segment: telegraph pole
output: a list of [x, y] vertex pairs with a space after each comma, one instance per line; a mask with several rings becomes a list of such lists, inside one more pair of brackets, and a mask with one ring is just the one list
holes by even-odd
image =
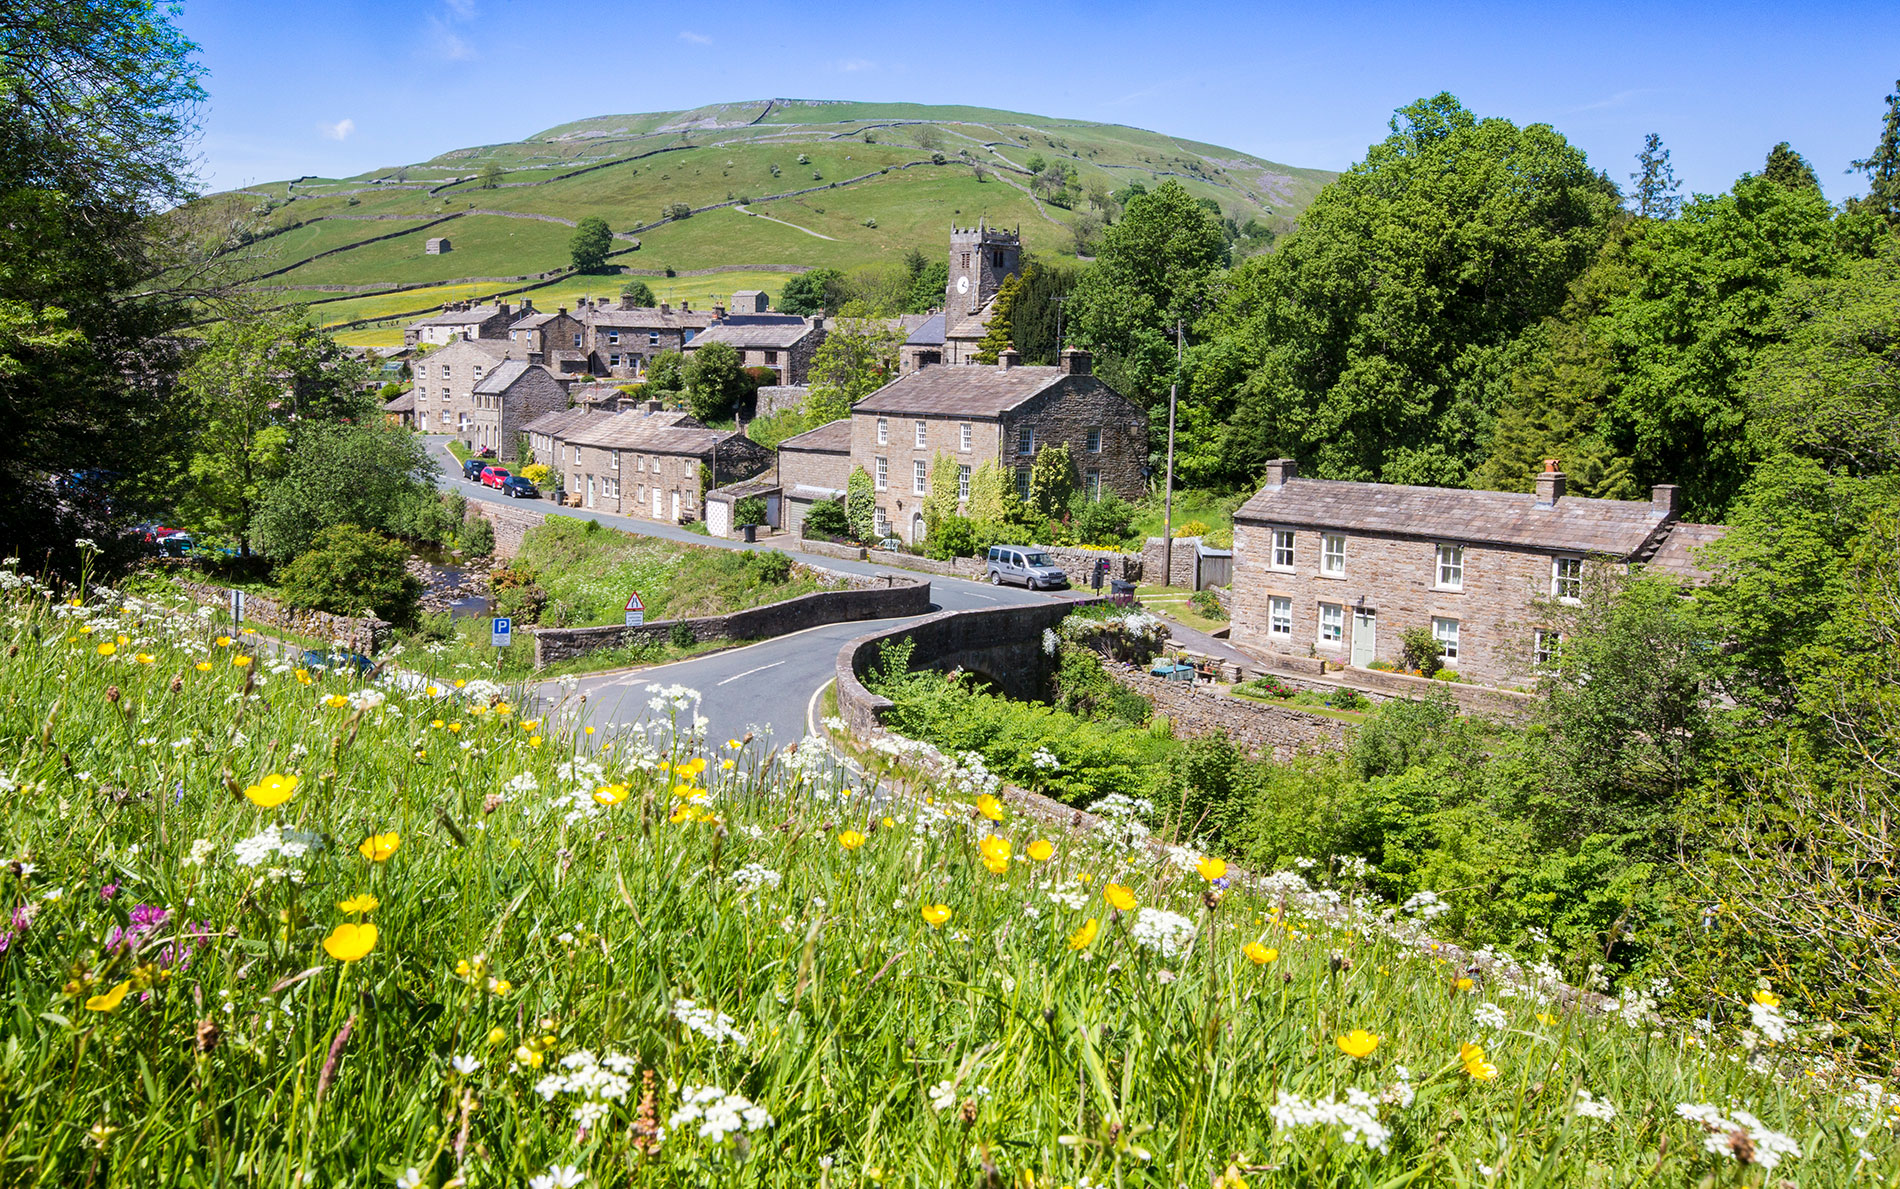
[[1175, 376], [1170, 388], [1168, 434], [1164, 495], [1164, 516], [1163, 547], [1164, 569], [1161, 585], [1171, 585], [1172, 571], [1172, 527], [1171, 514], [1177, 399], [1182, 357], [1183, 332], [1181, 319], [1177, 318], [1177, 366]]

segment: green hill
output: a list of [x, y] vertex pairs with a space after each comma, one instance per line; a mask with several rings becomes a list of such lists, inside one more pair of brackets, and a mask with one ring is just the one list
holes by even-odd
[[[1074, 258], [1073, 223], [1091, 204], [1078, 195], [1071, 210], [1034, 195], [1026, 166], [1035, 156], [1074, 167], [1077, 191], [1174, 178], [1242, 224], [1252, 219], [1284, 233], [1332, 173], [1275, 164], [1232, 150], [1133, 128], [961, 106], [772, 100], [716, 105], [689, 111], [603, 116], [557, 126], [517, 143], [456, 149], [426, 162], [341, 178], [305, 177], [208, 197], [202, 203], [246, 215], [254, 230], [243, 252], [243, 274], [286, 303], [311, 302], [318, 320], [357, 342], [391, 343], [412, 313], [460, 297], [524, 290], [546, 308], [574, 295], [617, 291], [621, 279], [565, 276], [572, 225], [589, 214], [604, 217], [617, 233], [615, 265], [648, 281], [663, 299], [707, 301], [750, 286], [774, 291], [790, 275], [811, 267], [894, 267], [911, 247], [941, 253], [952, 222], [1020, 226], [1031, 252]], [[439, 235], [452, 241], [447, 254], [425, 255], [424, 242]], [[684, 202], [691, 216], [668, 218], [664, 211]]]

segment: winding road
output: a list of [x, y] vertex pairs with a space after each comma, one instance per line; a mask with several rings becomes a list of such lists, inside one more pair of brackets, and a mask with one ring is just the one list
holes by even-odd
[[[671, 663], [581, 676], [577, 692], [587, 697], [588, 720], [598, 727], [634, 722], [649, 716], [647, 685], [682, 685], [702, 693], [701, 713], [708, 719], [707, 737], [716, 743], [751, 732], [780, 744], [800, 739], [816, 716], [817, 695], [834, 676], [837, 653], [846, 642], [862, 635], [917, 621], [914, 617], [832, 624]], [[779, 538], [755, 544], [706, 537], [675, 526], [584, 509], [560, 508], [560, 515], [593, 520], [630, 533], [695, 545], [743, 550], [780, 549], [799, 561], [833, 570], [918, 577], [913, 571], [798, 552], [796, 538]], [[1041, 593], [931, 575], [932, 610], [962, 610], [1083, 597], [1086, 592]], [[460, 477], [460, 466], [446, 448], [447, 435], [426, 435], [440, 469], [439, 486], [459, 491], [471, 501], [529, 508]], [[559, 683], [547, 682], [535, 687], [536, 695], [553, 703], [564, 695]]]

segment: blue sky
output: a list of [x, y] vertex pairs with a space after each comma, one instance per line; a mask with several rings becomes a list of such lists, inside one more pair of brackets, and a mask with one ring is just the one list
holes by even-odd
[[1811, 160], [1831, 199], [1863, 191], [1844, 168], [1874, 146], [1886, 95], [1900, 76], [1900, 3], [1650, 4], [1420, 4], [970, 3], [917, 5], [818, 3], [609, 4], [539, 0], [325, 0], [321, 3], [185, 0], [180, 26], [202, 46], [211, 100], [200, 150], [211, 189], [309, 174], [338, 175], [426, 159], [450, 148], [514, 140], [573, 118], [775, 97], [962, 103], [1139, 126], [1242, 150], [1287, 164], [1340, 169], [1359, 159], [1398, 105], [1447, 89], [1478, 114], [1552, 123], [1622, 183], [1646, 131], [1661, 133], [1686, 191], [1722, 191], [1785, 139]]

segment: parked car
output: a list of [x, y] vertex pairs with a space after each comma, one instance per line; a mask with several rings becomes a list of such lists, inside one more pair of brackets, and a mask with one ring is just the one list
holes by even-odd
[[539, 493], [535, 484], [521, 476], [516, 475], [507, 477], [500, 485], [503, 495], [513, 498], [539, 498]]
[[354, 651], [334, 649], [305, 650], [302, 655], [302, 662], [305, 667], [323, 669], [352, 667], [359, 675], [368, 673], [375, 665], [370, 658]]
[[988, 551], [987, 570], [991, 584], [1020, 583], [1030, 590], [1068, 588], [1069, 582], [1068, 575], [1043, 552], [1027, 547], [993, 546]]
[[501, 466], [484, 466], [480, 473], [480, 481], [483, 486], [501, 488], [511, 476], [509, 471]]
[[468, 481], [480, 481], [486, 465], [479, 457], [472, 457], [464, 461], [462, 468], [464, 479]]

